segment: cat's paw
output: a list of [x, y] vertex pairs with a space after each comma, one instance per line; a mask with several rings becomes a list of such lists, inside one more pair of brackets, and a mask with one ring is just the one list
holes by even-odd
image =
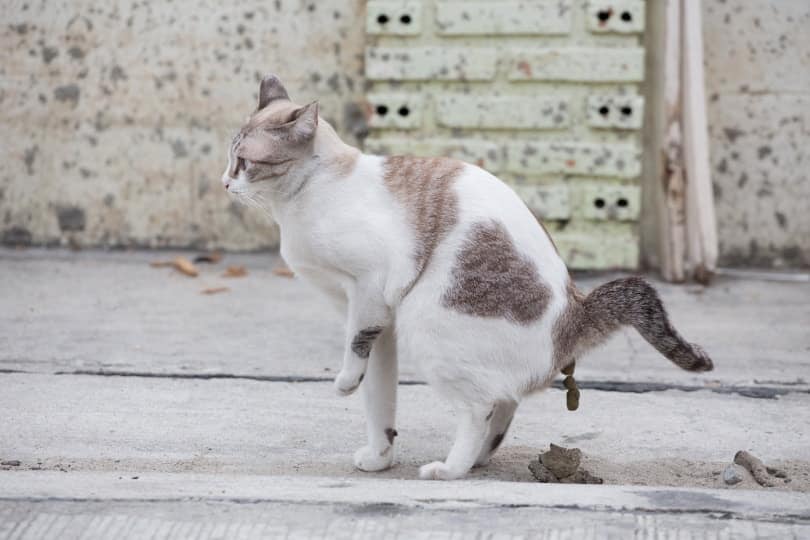
[[347, 396], [355, 392], [364, 378], [363, 372], [358, 375], [348, 373], [342, 370], [337, 376], [334, 383], [334, 387], [338, 395]]
[[437, 461], [422, 466], [419, 470], [419, 478], [425, 480], [453, 480], [463, 477], [466, 471], [462, 472], [454, 471], [443, 462]]
[[382, 450], [376, 450], [369, 446], [365, 446], [357, 450], [354, 455], [354, 466], [361, 470], [368, 472], [375, 472], [384, 470], [390, 468], [393, 462], [394, 453], [392, 444], [386, 448]]

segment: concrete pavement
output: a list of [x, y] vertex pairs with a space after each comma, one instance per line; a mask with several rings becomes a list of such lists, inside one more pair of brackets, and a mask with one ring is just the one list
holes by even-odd
[[[0, 538], [70, 537], [71, 531], [86, 530], [86, 537], [141, 537], [151, 530], [157, 537], [292, 536], [309, 537], [412, 537], [430, 530], [438, 536], [477, 531], [513, 536], [610, 536], [680, 534], [686, 537], [809, 536], [810, 519], [810, 286], [806, 283], [780, 283], [724, 278], [711, 287], [658, 285], [679, 329], [711, 352], [718, 370], [700, 377], [677, 370], [632, 332], [624, 332], [576, 368], [583, 389], [580, 411], [566, 412], [563, 391], [553, 389], [526, 400], [492, 465], [472, 472], [470, 479], [441, 486], [414, 480], [419, 464], [444, 457], [452, 438], [453, 415], [408, 363], [401, 367], [396, 467], [382, 474], [364, 474], [351, 468], [351, 454], [364, 441], [361, 399], [335, 397], [330, 384], [340, 359], [341, 322], [324, 301], [298, 281], [271, 272], [281, 261], [274, 255], [228, 255], [220, 265], [200, 265], [201, 277], [191, 278], [147, 263], [174, 256], [166, 252], [86, 252], [0, 250], [0, 429], [0, 473]], [[552, 442], [583, 449], [585, 467], [605, 480], [603, 487], [535, 484], [525, 466]], [[729, 489], [719, 475], [740, 448], [788, 471], [792, 481], [766, 490], [745, 473], [743, 483]], [[245, 265], [247, 277], [221, 278], [226, 265]], [[586, 289], [612, 276], [584, 276], [576, 280]], [[201, 289], [227, 285], [227, 293], [203, 295]]]

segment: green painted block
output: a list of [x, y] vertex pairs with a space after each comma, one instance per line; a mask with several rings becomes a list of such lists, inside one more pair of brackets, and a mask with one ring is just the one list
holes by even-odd
[[634, 221], [638, 219], [640, 212], [640, 187], [633, 185], [622, 185], [594, 182], [576, 182], [571, 188], [573, 193], [572, 197], [575, 201], [576, 215], [585, 219], [595, 220]]
[[422, 21], [422, 2], [410, 0], [396, 1], [380, 1], [372, 0], [367, 3], [366, 14], [366, 33], [373, 35], [417, 35], [421, 33]]
[[497, 58], [496, 49], [491, 47], [454, 47], [444, 45], [432, 47], [427, 46], [407, 47], [366, 47], [365, 62], [366, 77], [372, 80], [489, 80], [494, 78]]
[[645, 23], [645, 6], [643, 0], [590, 0], [587, 7], [587, 24], [589, 31], [596, 33], [612, 32], [617, 33], [640, 33], [644, 31]]
[[616, 48], [559, 47], [561, 48], [522, 49], [512, 50], [508, 76], [509, 80], [529, 80], [611, 82], [642, 82], [644, 75], [644, 49], [627, 47]]
[[568, 186], [564, 184], [546, 185], [511, 185], [517, 194], [523, 199], [527, 206], [537, 218], [552, 220], [562, 220], [570, 218], [571, 214], [571, 208], [569, 190]]
[[422, 95], [415, 93], [394, 93], [378, 94], [367, 94], [366, 101], [366, 108], [368, 112], [368, 126], [377, 129], [417, 129], [421, 124], [424, 106]]
[[599, 95], [588, 96], [586, 113], [588, 125], [595, 128], [641, 129], [643, 123], [644, 109], [644, 97], [636, 95]]
[[438, 97], [436, 104], [436, 115], [439, 125], [450, 127], [496, 129], [563, 129], [570, 125], [568, 99], [559, 97], [483, 96], [472, 96], [461, 94], [448, 94]]
[[570, 269], [633, 269], [638, 266], [639, 252], [639, 238], [635, 235], [609, 235], [600, 234], [598, 230], [572, 233], [561, 232], [554, 234], [553, 238], [562, 257]]
[[439, 35], [540, 35], [544, 34], [557, 35], [568, 34], [571, 30], [571, 0], [535, 0], [534, 1], [512, 2], [472, 1], [465, 2], [455, 1], [438, 1], [436, 8], [436, 23]]
[[621, 143], [612, 144], [563, 142], [559, 143], [545, 142], [523, 142], [507, 144], [507, 170], [519, 174], [535, 174], [554, 173], [593, 176], [604, 176], [624, 178], [636, 178], [641, 172], [640, 149], [634, 145]]
[[481, 167], [491, 172], [497, 171], [501, 166], [502, 162], [501, 151], [497, 144], [479, 140], [469, 139], [432, 139], [406, 138], [392, 138], [373, 138], [365, 140], [364, 147], [367, 152], [383, 155], [412, 155], [430, 157], [452, 157]]

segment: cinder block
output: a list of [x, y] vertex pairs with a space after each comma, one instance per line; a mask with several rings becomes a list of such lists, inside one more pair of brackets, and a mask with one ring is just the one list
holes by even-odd
[[568, 219], [571, 215], [571, 205], [569, 188], [566, 184], [543, 185], [530, 185], [522, 184], [512, 186], [518, 195], [523, 199], [527, 206], [538, 218], [554, 220]]
[[573, 47], [571, 48], [551, 48], [516, 50], [512, 52], [508, 76], [510, 80], [547, 80], [570, 81], [611, 82], [642, 82], [644, 74], [644, 48], [583, 48]]
[[584, 219], [597, 220], [632, 221], [637, 220], [640, 212], [640, 187], [631, 185], [615, 185], [595, 182], [581, 183], [577, 182], [571, 189], [574, 193], [572, 197], [575, 201], [577, 210], [576, 214]]
[[596, 231], [571, 233], [562, 232], [554, 234], [553, 239], [563, 259], [570, 269], [631, 269], [637, 267], [639, 255], [639, 240], [637, 236], [628, 234], [624, 235], [604, 235]]
[[366, 106], [368, 118], [368, 125], [373, 128], [387, 129], [414, 129], [421, 125], [423, 105], [423, 99], [420, 94], [410, 93], [400, 93], [396, 94], [369, 94], [366, 99]]
[[502, 165], [501, 150], [497, 144], [479, 140], [467, 139], [406, 139], [393, 137], [381, 139], [367, 139], [364, 144], [365, 151], [372, 154], [389, 155], [412, 155], [430, 157], [441, 156], [452, 157], [481, 167], [491, 172], [499, 170]]
[[569, 33], [571, 29], [571, 0], [535, 0], [522, 2], [492, 2], [488, 1], [458, 2], [438, 2], [437, 7], [436, 21], [439, 35], [494, 35], [511, 34], [535, 35], [546, 34], [556, 35]]
[[377, 35], [417, 35], [421, 33], [422, 17], [422, 3], [418, 1], [379, 1], [371, 0], [367, 4], [366, 33]]
[[633, 144], [625, 144], [526, 142], [508, 144], [507, 149], [507, 157], [506, 170], [521, 174], [533, 174], [556, 173], [579, 175], [636, 178], [641, 172], [640, 150]]
[[593, 95], [588, 97], [587, 110], [587, 117], [588, 125], [595, 128], [606, 128], [639, 129], [643, 126], [644, 100], [643, 96], [631, 95], [624, 96], [618, 95]]
[[464, 95], [443, 95], [437, 99], [437, 119], [439, 124], [448, 127], [511, 129], [549, 129], [566, 128], [570, 125], [568, 99], [556, 97], [529, 97], [507, 96], [479, 97]]
[[367, 77], [372, 80], [489, 80], [494, 77], [497, 57], [495, 48], [475, 47], [454, 47], [439, 46], [435, 47], [403, 47], [399, 48], [377, 47], [366, 48], [365, 68]]
[[644, 31], [645, 21], [645, 8], [643, 0], [592, 0], [588, 3], [587, 12], [587, 24], [590, 31], [596, 33], [612, 32], [621, 33], [640, 33]]

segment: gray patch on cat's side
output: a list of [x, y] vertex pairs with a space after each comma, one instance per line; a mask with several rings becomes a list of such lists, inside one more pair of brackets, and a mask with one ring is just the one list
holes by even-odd
[[373, 341], [377, 338], [382, 331], [382, 327], [378, 326], [374, 327], [370, 327], [359, 331], [355, 336], [352, 342], [351, 347], [352, 351], [360, 358], [367, 358], [369, 357]]
[[392, 428], [385, 428], [384, 432], [389, 443], [389, 444], [393, 444], [394, 440], [394, 439], [398, 434], [396, 430]]
[[408, 156], [393, 156], [386, 158], [384, 165], [384, 180], [388, 188], [401, 203], [405, 206], [409, 221], [415, 233], [415, 248], [414, 255], [416, 270], [415, 277], [405, 289], [404, 296], [410, 291], [426, 267], [436, 247], [458, 221], [458, 204], [456, 196], [452, 189], [453, 183], [463, 170], [464, 164], [456, 160], [445, 158], [424, 158]]
[[471, 316], [504, 318], [515, 323], [526, 325], [540, 318], [544, 312], [551, 298], [551, 290], [542, 280], [533, 261], [517, 250], [507, 230], [499, 221], [493, 221], [475, 223], [468, 233], [465, 241], [457, 255], [457, 261], [451, 273], [452, 284], [442, 297], [442, 305]]

